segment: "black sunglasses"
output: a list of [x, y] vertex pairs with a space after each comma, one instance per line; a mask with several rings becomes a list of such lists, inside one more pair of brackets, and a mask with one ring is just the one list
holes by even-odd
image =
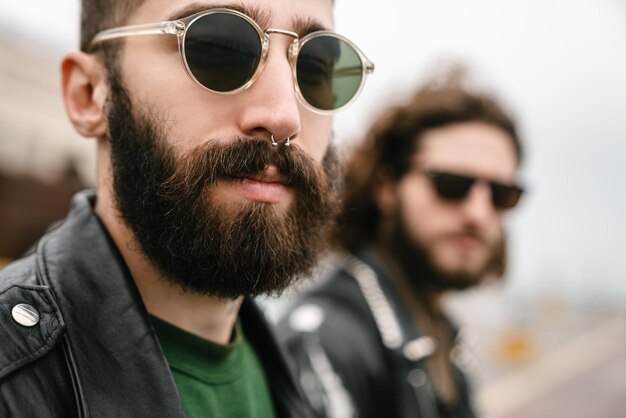
[[438, 170], [417, 169], [423, 172], [431, 179], [436, 191], [441, 198], [452, 201], [464, 200], [476, 182], [484, 182], [489, 185], [491, 192], [492, 202], [495, 208], [508, 209], [515, 207], [524, 191], [519, 185], [511, 184], [506, 184], [495, 181], [462, 174], [454, 173]]
[[261, 29], [257, 23], [245, 14], [231, 9], [217, 8], [200, 12], [179, 20], [119, 27], [102, 31], [95, 35], [90, 48], [102, 42], [129, 36], [166, 34], [176, 36], [183, 65], [189, 76], [202, 87], [216, 93], [233, 94], [250, 87], [261, 73], [268, 55], [271, 34], [279, 34], [293, 38], [288, 51], [288, 58], [292, 68], [296, 93], [300, 100], [311, 109], [319, 113], [329, 113], [349, 105], [358, 95], [364, 84], [366, 75], [373, 72], [374, 66], [356, 46], [346, 38], [331, 31], [315, 31], [300, 38], [297, 33], [281, 29]]

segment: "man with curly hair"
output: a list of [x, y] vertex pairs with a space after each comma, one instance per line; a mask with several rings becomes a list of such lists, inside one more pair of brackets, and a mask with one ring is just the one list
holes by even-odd
[[327, 280], [305, 294], [289, 312], [281, 324], [282, 335], [296, 360], [301, 381], [320, 416], [335, 417], [448, 417], [467, 418], [475, 416], [468, 384], [460, 368], [451, 359], [459, 352], [455, 345], [457, 331], [443, 310], [441, 300], [446, 291], [467, 289], [478, 284], [486, 277], [504, 273], [505, 247], [503, 217], [516, 205], [523, 189], [515, 183], [522, 151], [514, 122], [492, 96], [464, 88], [461, 77], [452, 75], [447, 81], [425, 83], [407, 102], [389, 109], [376, 121], [366, 137], [348, 158], [342, 207], [335, 239], [341, 252]]

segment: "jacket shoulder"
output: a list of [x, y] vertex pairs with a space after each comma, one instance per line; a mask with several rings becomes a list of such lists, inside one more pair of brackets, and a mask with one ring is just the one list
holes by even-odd
[[355, 281], [344, 270], [337, 270], [327, 281], [303, 294], [287, 311], [279, 323], [278, 329], [280, 337], [290, 345], [296, 340], [307, 339], [314, 339], [318, 342], [333, 355], [341, 356], [340, 352], [347, 351], [346, 356], [356, 360], [355, 355], [359, 354], [360, 348], [368, 347], [366, 352], [378, 343], [379, 337], [377, 333], [366, 304]]
[[[56, 302], [49, 288], [38, 281], [35, 264], [35, 256], [32, 255], [12, 263], [0, 271], [0, 342], [0, 397], [3, 401], [0, 405], [0, 416], [43, 416], [43, 411], [37, 412], [38, 408], [44, 408], [49, 412], [74, 410], [75, 402], [65, 396], [52, 396], [55, 391], [67, 392], [67, 386], [72, 382], [62, 370], [66, 370], [62, 349], [57, 349], [64, 332], [65, 326]], [[53, 374], [49, 373], [50, 366], [57, 369], [59, 373]], [[50, 399], [55, 399], [54, 403], [50, 403]]]
[[4, 287], [6, 283], [35, 284], [37, 283], [35, 269], [35, 254], [33, 253], [26, 257], [12, 262], [2, 269], [0, 271], [0, 289]]
[[311, 403], [321, 416], [380, 416], [380, 407], [385, 403], [390, 385], [385, 382], [387, 365], [382, 343], [371, 315], [355, 280], [345, 271], [337, 270], [322, 284], [308, 291], [288, 310], [279, 323], [278, 328], [279, 335], [292, 357], [293, 366], [303, 385]]

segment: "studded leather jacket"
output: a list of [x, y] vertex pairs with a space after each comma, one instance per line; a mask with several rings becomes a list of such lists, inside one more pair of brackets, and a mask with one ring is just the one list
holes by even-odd
[[458, 403], [453, 409], [443, 403], [437, 395], [425, 361], [434, 351], [436, 345], [432, 338], [420, 335], [407, 309], [385, 271], [367, 251], [340, 259], [323, 283], [309, 290], [290, 308], [279, 324], [279, 335], [285, 342], [295, 361], [294, 366], [309, 400], [320, 417], [339, 418], [379, 418], [386, 417], [409, 418], [472, 418], [476, 416], [466, 379], [460, 368], [453, 364], [453, 372], [458, 392]]
[[[134, 283], [116, 247], [92, 209], [96, 194], [84, 192], [75, 196], [70, 214], [63, 224], [42, 238], [35, 253], [0, 270], [0, 417], [180, 417], [184, 416], [176, 386]], [[265, 368], [278, 416], [298, 418], [310, 416], [310, 409], [288, 370], [284, 357], [261, 313], [253, 302], [245, 301], [239, 314], [245, 332]]]

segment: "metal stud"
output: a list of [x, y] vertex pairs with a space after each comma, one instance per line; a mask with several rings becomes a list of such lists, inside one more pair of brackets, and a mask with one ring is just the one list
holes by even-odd
[[30, 305], [25, 303], [21, 303], [13, 307], [12, 311], [11, 311], [13, 319], [19, 324], [25, 327], [30, 327], [34, 326], [39, 323], [40, 318], [39, 313], [34, 307]]

